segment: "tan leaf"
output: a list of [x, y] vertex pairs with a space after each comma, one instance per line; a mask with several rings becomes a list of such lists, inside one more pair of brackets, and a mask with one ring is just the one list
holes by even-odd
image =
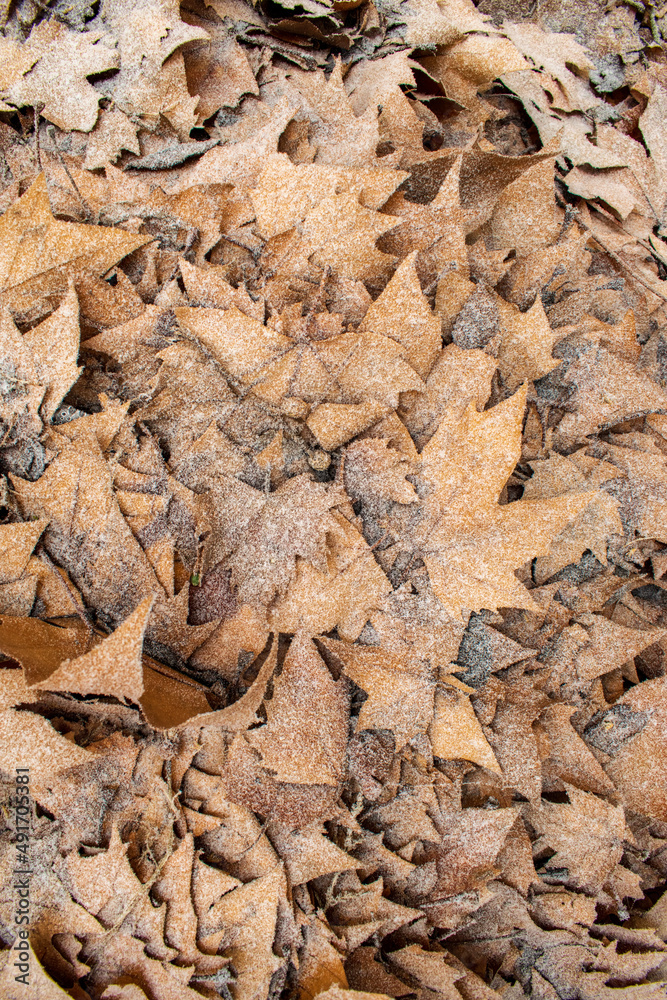
[[505, 383], [509, 389], [516, 389], [523, 382], [540, 378], [557, 367], [562, 362], [552, 357], [553, 346], [560, 339], [557, 331], [552, 331], [539, 296], [527, 312], [522, 313], [514, 306], [497, 296], [497, 305], [500, 311], [501, 328], [500, 332], [501, 340], [498, 356], [498, 364]]
[[0, 525], [0, 584], [5, 584], [19, 579], [26, 568], [33, 550], [48, 523], [44, 518], [33, 521], [14, 523], [8, 523]]
[[446, 689], [436, 693], [435, 704], [435, 714], [429, 731], [434, 755], [447, 759], [465, 759], [500, 774], [501, 770], [477, 719], [468, 698], [454, 689]]
[[133, 536], [119, 509], [112, 490], [109, 470], [100, 452], [96, 440], [90, 436], [67, 444], [38, 481], [33, 483], [15, 479], [14, 486], [23, 508], [29, 516], [48, 517], [50, 522], [45, 537], [45, 546], [68, 571], [70, 576], [85, 598], [95, 607], [105, 609], [112, 619], [121, 620], [148, 596], [158, 591], [159, 585], [148, 560]]
[[112, 696], [121, 700], [126, 699], [138, 703], [144, 691], [142, 656], [143, 636], [154, 599], [148, 597], [137, 608], [117, 629], [90, 651], [74, 659], [66, 659], [40, 686], [56, 691], [67, 691], [85, 695], [93, 694]]
[[382, 648], [364, 647], [325, 638], [322, 643], [342, 661], [346, 675], [368, 694], [368, 698], [362, 705], [357, 724], [357, 730], [370, 729], [389, 729], [395, 734], [397, 751], [418, 733], [425, 733], [432, 721], [435, 684], [429, 671], [422, 668], [407, 666], [401, 659], [386, 652]]
[[[638, 734], [620, 742], [618, 749], [610, 761], [605, 764], [605, 771], [618, 789], [627, 808], [649, 815], [664, 822], [667, 817], [667, 747], [665, 721], [667, 717], [667, 686], [664, 678], [660, 677], [637, 684], [624, 694], [616, 704], [628, 708], [631, 712], [646, 713], [646, 724]], [[612, 717], [611, 724], [616, 725]]]
[[141, 151], [137, 136], [137, 128], [121, 110], [102, 110], [96, 124], [90, 135], [86, 150], [86, 155], [83, 165], [85, 169], [95, 170], [114, 162], [125, 149], [140, 156]]
[[126, 113], [157, 116], [162, 112], [183, 139], [188, 139], [190, 130], [196, 123], [195, 110], [198, 98], [191, 98], [188, 92], [182, 53], [177, 52], [185, 43], [208, 38], [207, 32], [186, 24], [180, 18], [179, 5], [173, 0], [155, 0], [138, 8], [126, 0], [105, 0], [102, 9], [103, 19], [118, 40], [120, 59], [120, 71], [114, 82], [114, 95], [117, 105]]
[[295, 577], [284, 597], [279, 599], [270, 610], [269, 619], [272, 629], [295, 633], [302, 630], [311, 635], [319, 635], [337, 626], [339, 636], [346, 641], [356, 639], [373, 611], [380, 606], [383, 598], [391, 590], [391, 586], [363, 537], [341, 514], [335, 514], [327, 535], [328, 548], [326, 569], [322, 571], [306, 559], [297, 560]]
[[539, 808], [531, 807], [529, 815], [530, 821], [539, 836], [534, 845], [534, 853], [547, 845], [556, 853], [548, 860], [547, 867], [565, 868], [568, 873], [564, 881], [569, 887], [595, 893], [622, 857], [625, 826], [624, 812], [622, 806], [614, 806], [595, 796], [566, 784], [569, 803], [543, 803]]
[[36, 327], [26, 332], [23, 338], [27, 350], [31, 353], [39, 381], [46, 389], [41, 409], [46, 422], [50, 421], [55, 411], [70, 388], [77, 381], [82, 370], [76, 364], [79, 351], [79, 307], [76, 293], [71, 280], [69, 289], [59, 308], [50, 316]]
[[36, 297], [55, 294], [66, 291], [68, 276], [75, 276], [85, 271], [103, 275], [115, 263], [148, 241], [146, 237], [140, 237], [106, 227], [85, 226], [56, 220], [51, 213], [47, 192], [45, 176], [41, 173], [22, 198], [7, 210], [0, 221], [0, 240], [3, 248], [0, 254], [0, 285], [7, 307], [13, 310], [29, 309]]
[[6, 952], [7, 957], [0, 975], [0, 989], [4, 998], [8, 1000], [28, 1000], [28, 996], [33, 1000], [65, 1000], [69, 995], [48, 974], [35, 954], [29, 941], [21, 941], [28, 953], [28, 961], [25, 963], [28, 967], [27, 979], [19, 980], [24, 973], [22, 969], [15, 967], [15, 962], [20, 961], [21, 956], [11, 949]]
[[[459, 614], [461, 608], [478, 611], [482, 608], [494, 609], [500, 606], [532, 607], [532, 600], [512, 572], [530, 557], [546, 553], [550, 542], [591, 500], [590, 494], [570, 494], [547, 501], [522, 500], [502, 506], [497, 503], [503, 485], [519, 458], [525, 391], [519, 390], [513, 397], [480, 414], [471, 405], [460, 420], [445, 415], [437, 431], [422, 451], [422, 476], [431, 488], [426, 502], [427, 520], [418, 527], [418, 535], [434, 592], [452, 613]], [[460, 470], [470, 468], [470, 478], [461, 477]], [[479, 550], [483, 538], [484, 551]]]
[[207, 937], [204, 941], [207, 948], [215, 949], [231, 957], [236, 974], [235, 993], [238, 1000], [253, 1000], [267, 994], [271, 978], [282, 963], [272, 950], [279, 904], [282, 900], [286, 891], [285, 875], [281, 867], [277, 866], [272, 871], [237, 888], [224, 895], [217, 907], [219, 924], [224, 929]]
[[491, 220], [494, 248], [507, 250], [516, 249], [525, 250], [543, 246], [552, 242], [558, 234], [559, 226], [555, 216], [554, 200], [552, 191], [555, 161], [546, 159], [527, 170], [519, 178], [508, 185], [499, 196]]
[[322, 828], [308, 827], [301, 830], [290, 830], [282, 824], [272, 823], [268, 831], [270, 839], [283, 861], [291, 884], [295, 886], [327, 874], [353, 869], [357, 866], [356, 860], [332, 843], [323, 833]]
[[423, 379], [428, 376], [441, 346], [440, 324], [422, 293], [415, 267], [416, 252], [407, 257], [400, 265], [379, 298], [371, 305], [359, 328], [362, 332], [368, 330], [394, 339], [406, 349], [406, 359]]
[[56, 19], [46, 19], [34, 27], [25, 45], [26, 54], [34, 64], [31, 70], [11, 83], [6, 91], [11, 101], [19, 107], [28, 105], [41, 107], [43, 116], [63, 130], [76, 130], [89, 132], [96, 123], [98, 112], [98, 103], [102, 95], [85, 78], [118, 68], [118, 55], [110, 38], [97, 33], [71, 31]]
[[261, 753], [264, 766], [274, 771], [278, 780], [297, 783], [335, 785], [341, 780], [347, 728], [347, 696], [344, 682], [334, 682], [312, 641], [298, 635], [291, 643], [281, 673], [274, 683], [273, 697], [266, 702], [267, 726], [250, 731], [245, 739]]
[[59, 734], [47, 720], [37, 715], [8, 708], [0, 712], [0, 766], [5, 771], [14, 774], [17, 767], [28, 767], [36, 776], [35, 783], [40, 787], [49, 782], [58, 773], [89, 762], [93, 759], [90, 753]]

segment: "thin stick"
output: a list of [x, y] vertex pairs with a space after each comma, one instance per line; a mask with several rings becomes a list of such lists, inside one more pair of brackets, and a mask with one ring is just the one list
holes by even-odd
[[84, 211], [86, 218], [90, 219], [94, 218], [94, 214], [84, 198], [67, 165], [55, 138], [55, 129], [52, 125], [47, 127], [47, 132], [60, 163], [68, 178]]
[[39, 130], [40, 110], [41, 106], [35, 105], [34, 110], [35, 149], [35, 155], [38, 168], [38, 172], [42, 173], [42, 168], [39, 138]]
[[580, 225], [584, 228], [606, 253], [622, 267], [633, 279], [637, 281], [654, 294], [667, 302], [667, 293], [656, 287], [630, 268], [614, 250], [604, 243], [581, 218], [580, 214], [577, 211], [577, 219]]

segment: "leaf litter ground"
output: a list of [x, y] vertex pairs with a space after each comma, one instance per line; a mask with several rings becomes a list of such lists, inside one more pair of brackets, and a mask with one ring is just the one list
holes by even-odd
[[[8, 1000], [234, 1000], [407, 998], [449, 1000], [664, 997], [667, 978], [667, 138], [667, 12], [654, 4], [544, 2], [535, 13], [518, 0], [359, 0], [46, 2], [0, 4], [0, 474], [0, 776], [3, 780], [0, 994]], [[16, 836], [11, 800], [15, 767], [30, 767], [33, 816], [29, 985], [14, 977]]]

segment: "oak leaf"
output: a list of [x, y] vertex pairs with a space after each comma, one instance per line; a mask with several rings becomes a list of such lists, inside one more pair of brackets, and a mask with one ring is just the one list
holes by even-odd
[[46, 19], [34, 27], [23, 47], [21, 57], [27, 64], [23, 72], [10, 82], [3, 81], [5, 93], [10, 102], [18, 107], [40, 106], [42, 115], [61, 129], [90, 132], [97, 120], [99, 101], [102, 95], [87, 81], [87, 77], [118, 68], [118, 56], [112, 39], [107, 35], [91, 32], [78, 32], [69, 30], [55, 19]]

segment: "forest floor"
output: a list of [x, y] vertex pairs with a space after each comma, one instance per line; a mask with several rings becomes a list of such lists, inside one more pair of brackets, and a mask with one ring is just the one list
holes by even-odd
[[0, 7], [0, 992], [1, 1000], [383, 1000], [609, 1000], [665, 998], [667, 968], [667, 4], [581, 0], [226, 0], [5, 0]]

